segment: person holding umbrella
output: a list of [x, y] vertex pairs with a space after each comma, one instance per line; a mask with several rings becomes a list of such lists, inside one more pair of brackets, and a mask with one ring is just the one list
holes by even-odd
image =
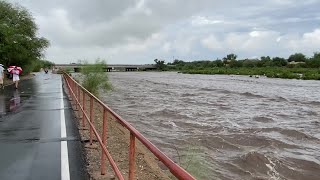
[[15, 88], [18, 89], [18, 85], [19, 81], [20, 80], [19, 75], [22, 71], [22, 68], [17, 66], [11, 66], [8, 68], [8, 72], [10, 72], [13, 76], [13, 81], [15, 84]]
[[13, 82], [15, 83], [15, 87], [17, 90], [19, 81], [20, 80], [19, 76], [20, 72], [16, 69], [18, 68], [16, 66], [13, 70]]

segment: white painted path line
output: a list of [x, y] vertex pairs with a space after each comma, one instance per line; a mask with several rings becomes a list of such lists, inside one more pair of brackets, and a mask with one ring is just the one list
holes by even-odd
[[[70, 180], [69, 164], [68, 151], [67, 141], [61, 141], [61, 180]], [[64, 110], [63, 93], [62, 84], [62, 80], [61, 78], [60, 94], [61, 98], [60, 105], [60, 111], [61, 129], [61, 138], [66, 138], [67, 136], [66, 130], [65, 115]]]

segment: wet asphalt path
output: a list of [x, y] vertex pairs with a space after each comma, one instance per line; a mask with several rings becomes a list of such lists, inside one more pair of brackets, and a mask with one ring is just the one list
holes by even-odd
[[53, 179], [51, 180], [66, 179], [75, 179], [80, 180], [89, 178], [85, 170], [85, 163], [78, 132], [70, 106], [65, 94], [62, 90], [62, 80], [60, 75], [38, 73], [33, 79], [22, 81], [18, 90], [16, 90], [11, 86], [5, 87], [5, 89], [0, 91], [0, 179], [3, 180], [24, 180]]

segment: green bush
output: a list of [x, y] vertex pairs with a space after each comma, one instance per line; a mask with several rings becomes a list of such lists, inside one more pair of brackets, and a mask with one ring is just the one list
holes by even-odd
[[103, 91], [107, 91], [112, 89], [112, 85], [110, 83], [108, 79], [107, 72], [106, 74], [105, 69], [107, 66], [105, 62], [105, 61], [99, 59], [97, 60], [96, 60], [95, 64], [91, 64], [85, 63], [82, 69], [81, 68], [81, 73], [83, 76], [82, 84], [84, 88], [85, 88], [90, 92], [96, 96], [99, 96], [99, 89], [102, 89]]
[[42, 67], [41, 63], [38, 61], [32, 64], [32, 72], [40, 72], [40, 71]]
[[67, 68], [63, 68], [63, 71], [68, 72], [69, 72], [69, 73], [74, 71], [72, 68], [68, 67]]

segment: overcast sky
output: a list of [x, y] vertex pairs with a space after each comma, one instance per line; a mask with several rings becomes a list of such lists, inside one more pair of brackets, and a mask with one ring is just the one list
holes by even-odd
[[154, 59], [165, 59], [167, 63], [174, 59], [195, 60], [223, 58], [227, 53], [235, 53], [240, 58], [247, 58], [260, 57], [265, 55], [287, 57], [292, 53], [301, 52], [310, 56], [316, 51], [320, 51], [320, 0], [267, 0], [261, 1], [253, 0], [127, 0], [24, 0], [9, 0], [12, 2], [16, 2], [25, 7], [32, 13], [39, 28], [39, 35], [50, 40], [51, 46], [47, 49], [45, 54], [47, 59], [56, 63], [67, 63], [76, 62], [80, 59], [85, 59], [93, 62], [97, 58], [105, 59], [109, 64], [143, 64], [154, 63]]

